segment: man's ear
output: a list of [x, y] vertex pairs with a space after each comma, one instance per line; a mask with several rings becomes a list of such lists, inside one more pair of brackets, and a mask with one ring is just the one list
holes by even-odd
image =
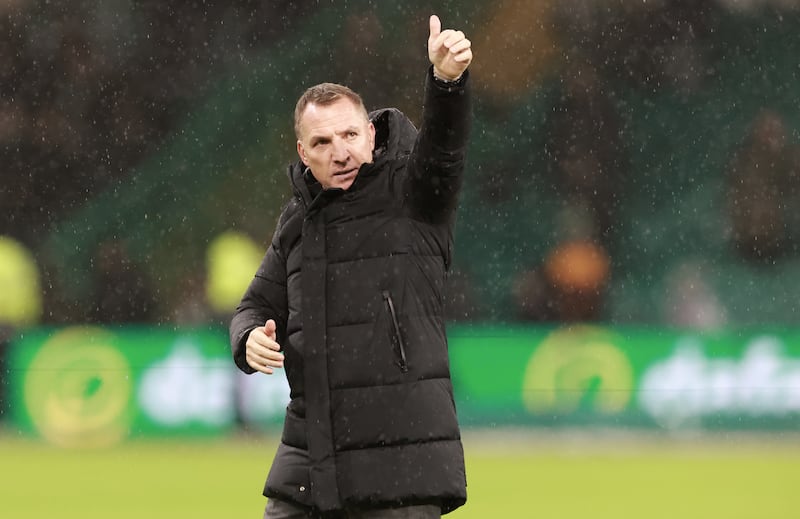
[[304, 165], [308, 166], [308, 160], [306, 156], [302, 142], [299, 139], [297, 142], [297, 152], [300, 159], [303, 163]]
[[376, 129], [373, 123], [370, 121], [368, 126], [369, 130], [370, 139], [371, 145], [371, 147], [374, 151], [376, 142], [375, 144]]

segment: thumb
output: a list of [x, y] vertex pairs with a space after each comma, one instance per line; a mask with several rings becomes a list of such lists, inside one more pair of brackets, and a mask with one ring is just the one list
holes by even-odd
[[276, 338], [276, 324], [274, 320], [270, 319], [266, 321], [264, 329], [266, 335], [273, 340], [277, 339]]
[[437, 15], [431, 15], [429, 22], [429, 27], [430, 31], [429, 38], [429, 44], [441, 33], [441, 21]]

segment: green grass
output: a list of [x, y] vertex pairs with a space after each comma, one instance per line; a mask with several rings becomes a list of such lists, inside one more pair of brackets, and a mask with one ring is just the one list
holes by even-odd
[[[718, 518], [735, 519], [800, 517], [800, 493], [796, 489], [800, 476], [800, 443], [797, 438], [761, 437], [724, 437], [684, 440], [601, 435], [466, 433], [469, 503], [449, 516], [454, 519], [519, 517], [572, 519], [639, 518], [656, 519]], [[0, 518], [178, 518], [261, 518], [265, 501], [260, 492], [276, 442], [271, 438], [244, 438], [220, 441], [181, 440], [135, 441], [107, 450], [66, 450], [5, 434], [0, 437]]]
[[512, 441], [504, 448], [493, 452], [484, 445], [476, 445], [468, 459], [469, 505], [453, 518], [502, 517], [562, 518], [630, 518], [665, 519], [710, 518], [743, 519], [800, 517], [800, 496], [796, 489], [800, 476], [800, 446], [795, 441], [760, 438], [681, 440], [622, 438], [581, 439], [550, 439], [525, 442]]

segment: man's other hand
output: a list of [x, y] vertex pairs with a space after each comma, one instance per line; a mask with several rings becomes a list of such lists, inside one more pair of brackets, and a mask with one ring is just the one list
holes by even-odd
[[276, 339], [276, 325], [274, 320], [271, 319], [266, 321], [265, 326], [256, 328], [251, 331], [246, 342], [246, 360], [248, 365], [255, 370], [267, 374], [272, 374], [275, 368], [283, 368], [284, 355], [279, 352], [281, 348]]

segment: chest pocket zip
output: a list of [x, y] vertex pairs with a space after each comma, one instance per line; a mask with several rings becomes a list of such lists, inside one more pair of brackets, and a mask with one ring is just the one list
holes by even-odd
[[398, 351], [399, 357], [398, 365], [403, 373], [408, 372], [408, 368], [404, 342], [400, 329], [394, 304], [391, 295], [388, 291], [384, 290], [382, 294], [387, 306], [391, 319], [394, 333], [392, 335], [393, 340]]

